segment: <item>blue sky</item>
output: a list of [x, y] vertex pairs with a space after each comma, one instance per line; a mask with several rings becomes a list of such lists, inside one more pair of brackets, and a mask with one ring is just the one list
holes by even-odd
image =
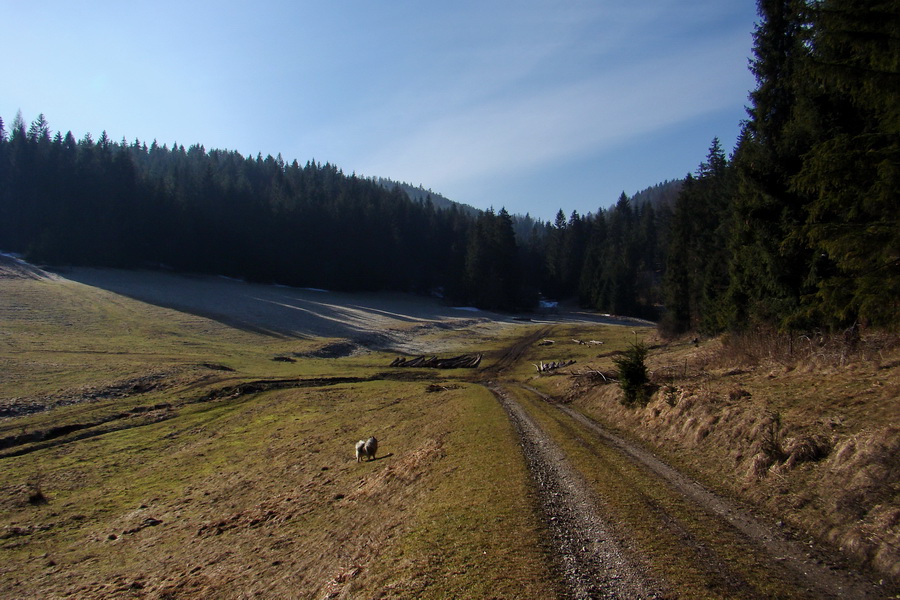
[[0, 0], [0, 114], [8, 127], [19, 109], [27, 124], [43, 112], [53, 129], [97, 136], [105, 129], [111, 138], [232, 149], [248, 155], [281, 153], [285, 160], [332, 162], [348, 173], [388, 177], [432, 189], [452, 199], [482, 208], [494, 207], [551, 220], [558, 209], [584, 214], [613, 204], [622, 191], [631, 194], [659, 182], [684, 176], [702, 162], [715, 135], [730, 152], [736, 139], [753, 79], [747, 68], [756, 16], [754, 0], [449, 1], [437, 3], [405, 0], [167, 1], [143, 2]]

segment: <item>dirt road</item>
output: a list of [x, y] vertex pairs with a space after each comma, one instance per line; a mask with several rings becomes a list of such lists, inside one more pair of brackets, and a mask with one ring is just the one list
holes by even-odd
[[691, 597], [768, 598], [825, 598], [858, 599], [881, 598], [883, 591], [850, 570], [843, 569], [809, 545], [797, 540], [737, 503], [718, 496], [634, 444], [610, 432], [572, 408], [557, 402], [535, 389], [497, 379], [544, 331], [537, 331], [508, 349], [483, 381], [505, 409], [517, 431], [547, 527], [548, 546], [573, 598], [680, 598]]
[[551, 540], [550, 546], [553, 552], [557, 568], [564, 578], [572, 598], [624, 598], [633, 599], [658, 598], [663, 597], [650, 580], [646, 568], [629, 559], [612, 535], [606, 522], [594, 507], [595, 499], [586, 482], [568, 462], [562, 449], [549, 438], [507, 391], [493, 381], [487, 385], [507, 412], [521, 440], [522, 449], [536, 486], [538, 498], [545, 517]]

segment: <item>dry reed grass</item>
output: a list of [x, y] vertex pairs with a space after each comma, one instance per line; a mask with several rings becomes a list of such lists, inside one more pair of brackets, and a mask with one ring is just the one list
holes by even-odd
[[882, 331], [862, 331], [857, 325], [842, 331], [828, 332], [817, 330], [806, 332], [778, 332], [771, 329], [759, 328], [745, 332], [727, 334], [721, 337], [720, 351], [715, 354], [716, 362], [722, 365], [749, 365], [754, 366], [767, 363], [774, 363], [793, 368], [801, 367], [812, 368], [843, 366], [855, 361], [885, 361], [887, 356], [900, 345], [900, 335]]
[[860, 432], [841, 441], [824, 465], [829, 478], [833, 483], [834, 492], [827, 507], [828, 513], [855, 524], [851, 528], [833, 527], [827, 533], [829, 540], [852, 554], [865, 557], [878, 569], [888, 574], [896, 580], [900, 580], [900, 507], [897, 502], [900, 491], [900, 427], [890, 425]]

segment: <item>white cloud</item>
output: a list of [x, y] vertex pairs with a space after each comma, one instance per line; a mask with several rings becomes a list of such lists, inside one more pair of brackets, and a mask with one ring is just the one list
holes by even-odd
[[735, 90], [747, 77], [731, 63], [711, 59], [717, 55], [742, 55], [742, 40], [730, 40], [728, 46], [708, 45], [692, 48], [678, 55], [593, 70], [582, 79], [528, 90], [514, 82], [506, 82], [507, 90], [494, 90], [480, 99], [473, 93], [470, 102], [435, 103], [435, 110], [414, 120], [396, 119], [392, 134], [375, 142], [359, 158], [359, 169], [364, 172], [425, 181], [438, 188], [451, 182], [473, 179], [492, 174], [506, 174], [588, 152], [606, 149], [626, 139], [645, 134], [721, 108], [735, 102]]

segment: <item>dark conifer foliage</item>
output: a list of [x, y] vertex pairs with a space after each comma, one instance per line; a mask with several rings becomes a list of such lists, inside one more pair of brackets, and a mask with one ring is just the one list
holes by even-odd
[[755, 321], [772, 322], [789, 327], [802, 325], [796, 321], [802, 297], [812, 292], [816, 283], [810, 279], [813, 253], [794, 233], [803, 222], [806, 197], [791, 189], [790, 180], [800, 169], [801, 157], [809, 148], [809, 132], [796, 125], [796, 111], [802, 96], [799, 63], [806, 50], [801, 32], [808, 26], [806, 4], [797, 0], [759, 0], [758, 5], [761, 20], [754, 34], [755, 46], [751, 69], [757, 79], [757, 87], [751, 94], [749, 116], [735, 160], [739, 178], [737, 194], [734, 199], [735, 227], [731, 248], [734, 254], [730, 297], [735, 324]]
[[810, 51], [800, 66], [806, 98], [797, 111], [798, 125], [810, 131], [811, 145], [791, 183], [791, 190], [808, 198], [807, 214], [799, 235], [819, 256], [815, 297], [806, 303], [806, 315], [818, 321], [825, 320], [846, 325], [859, 319], [880, 324], [894, 322], [900, 312], [900, 114], [900, 3], [896, 0], [828, 0], [816, 4], [812, 13], [814, 26], [805, 31], [804, 42]]
[[96, 141], [89, 133], [77, 141], [71, 133], [53, 135], [43, 114], [27, 126], [18, 114], [9, 133], [0, 135], [0, 247], [42, 263], [139, 268], [164, 268], [187, 272], [218, 274], [254, 281], [352, 291], [397, 290], [423, 293], [442, 291], [449, 300], [497, 310], [526, 310], [534, 307], [540, 294], [559, 299], [573, 297], [590, 307], [622, 314], [653, 316], [659, 304], [668, 210], [666, 204], [634, 206], [624, 194], [615, 208], [584, 216], [561, 212], [553, 224], [490, 210], [481, 212], [449, 203], [438, 207], [426, 197], [412, 199], [404, 186], [385, 187], [385, 181], [345, 175], [338, 167], [314, 161], [285, 163], [281, 156], [247, 157], [232, 151], [137, 140], [113, 142], [104, 131]]
[[732, 327], [748, 321], [773, 322], [782, 328], [841, 327], [857, 322], [895, 325], [900, 311], [900, 227], [897, 216], [900, 163], [900, 122], [897, 99], [900, 88], [900, 40], [900, 1], [825, 0], [813, 3], [784, 0], [766, 0], [759, 3], [762, 20], [756, 34], [754, 70], [759, 85], [751, 96], [750, 118], [735, 157], [740, 182], [736, 198], [730, 299], [733, 309]]
[[554, 223], [535, 228], [526, 243], [525, 253], [528, 257], [526, 274], [542, 293], [552, 299], [577, 298], [582, 306], [610, 313], [648, 318], [657, 318], [661, 307], [661, 280], [665, 262], [664, 253], [669, 228], [670, 210], [663, 203], [656, 209], [650, 202], [635, 206], [624, 192], [614, 207], [583, 216], [574, 211], [567, 221], [563, 212], [559, 211]]
[[668, 331], [740, 329], [762, 324], [784, 329], [839, 328], [856, 323], [895, 327], [900, 313], [900, 223], [898, 219], [900, 180], [900, 61], [900, 1], [863, 2], [855, 0], [759, 0], [760, 22], [754, 34], [755, 46], [751, 68], [757, 79], [745, 125], [731, 162], [727, 161], [715, 142], [696, 177], [688, 177], [677, 200], [669, 244], [665, 291], [667, 313], [664, 323]]
[[425, 292], [459, 275], [464, 257], [464, 246], [455, 239], [467, 237], [470, 219], [453, 208], [438, 211], [429, 205], [411, 202], [401, 190], [388, 190], [369, 180], [344, 175], [336, 166], [311, 161], [301, 167], [296, 161], [289, 165], [279, 157], [244, 157], [234, 152], [179, 145], [112, 142], [104, 132], [96, 142], [89, 134], [77, 143], [71, 134], [52, 136], [42, 114], [27, 129], [19, 118], [10, 134], [0, 138], [0, 247], [44, 263], [125, 267], [165, 267], [186, 271], [221, 274], [251, 280], [349, 290], [393, 289]]
[[522, 263], [514, 232], [512, 218], [504, 208], [495, 214], [492, 209], [480, 214], [475, 221], [472, 232], [469, 236], [465, 263], [464, 292], [462, 296], [470, 299], [476, 306], [492, 309], [511, 310], [532, 308], [536, 299], [525, 291], [522, 270]]
[[672, 218], [665, 276], [665, 304], [668, 310], [662, 326], [673, 333], [696, 330], [712, 332], [721, 331], [726, 325], [729, 318], [724, 296], [729, 284], [729, 263], [728, 242], [731, 236], [731, 204], [735, 191], [735, 180], [732, 166], [727, 160], [718, 139], [713, 139], [706, 162], [700, 165], [695, 177], [688, 175], [676, 201]]
[[652, 316], [660, 299], [661, 251], [667, 226], [656, 216], [669, 210], [646, 204], [634, 208], [626, 196], [611, 210], [583, 216], [561, 212], [553, 224], [510, 215], [505, 209], [481, 211], [442, 202], [439, 208], [427, 196], [412, 198], [405, 186], [385, 187], [385, 180], [346, 176], [338, 167], [314, 161], [285, 163], [281, 156], [247, 157], [229, 150], [206, 150], [205, 146], [114, 141], [103, 131], [96, 141], [89, 133], [77, 142], [71, 133], [53, 135], [43, 114], [28, 126], [18, 114], [9, 133], [0, 137], [0, 247], [42, 263], [139, 268], [164, 268], [187, 272], [218, 274], [254, 281], [352, 291], [397, 290], [424, 293], [441, 291], [449, 300], [495, 310], [529, 310], [541, 294], [554, 298], [579, 298], [584, 305], [616, 313]]
[[751, 67], [757, 81], [738, 143], [729, 159], [715, 138], [702, 165], [684, 180], [664, 182], [591, 215], [559, 210], [553, 223], [496, 211], [477, 211], [444, 201], [424, 188], [344, 174], [338, 167], [311, 160], [304, 165], [270, 156], [245, 157], [233, 151], [121, 140], [53, 134], [43, 113], [27, 125], [19, 112], [8, 126], [0, 119], [0, 248], [46, 263], [172, 269], [339, 290], [442, 291], [449, 300], [502, 311], [532, 308], [539, 297], [578, 300], [583, 306], [614, 314], [658, 318], [668, 332], [702, 331], [708, 333], [765, 325], [782, 329], [846, 327], [855, 323], [895, 327], [900, 316], [900, 102], [900, 0], [760, 0]]

